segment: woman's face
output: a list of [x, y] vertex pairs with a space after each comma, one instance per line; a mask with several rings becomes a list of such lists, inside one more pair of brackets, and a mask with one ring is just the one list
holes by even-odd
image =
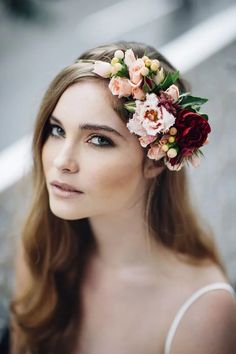
[[[146, 182], [142, 172], [143, 150], [136, 135], [132, 134], [113, 109], [111, 101], [112, 95], [104, 84], [91, 79], [73, 85], [66, 90], [60, 98], [49, 120], [50, 124], [49, 134], [42, 150], [42, 160], [46, 183], [49, 194], [49, 202], [51, 210], [54, 214], [63, 219], [71, 220], [113, 213], [132, 207], [144, 194]], [[56, 181], [72, 185], [83, 193], [78, 193], [71, 197], [57, 195], [50, 183]], [[84, 125], [95, 125], [108, 127], [117, 132], [106, 131], [101, 128], [97, 129], [88, 126], [83, 128]], [[61, 122], [55, 121], [53, 117]]]

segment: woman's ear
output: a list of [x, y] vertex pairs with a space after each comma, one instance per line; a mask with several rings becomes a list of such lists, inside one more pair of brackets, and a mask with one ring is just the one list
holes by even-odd
[[150, 178], [154, 178], [161, 174], [164, 169], [165, 168], [162, 160], [155, 160], [148, 158], [146, 158], [144, 165], [144, 177], [149, 179]]

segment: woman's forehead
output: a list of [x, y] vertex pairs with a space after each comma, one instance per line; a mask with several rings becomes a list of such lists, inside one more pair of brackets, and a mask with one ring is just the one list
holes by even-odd
[[80, 124], [86, 122], [84, 121], [94, 124], [98, 123], [108, 125], [116, 129], [122, 130], [122, 133], [131, 136], [125, 124], [114, 108], [117, 103], [117, 98], [114, 99], [114, 97], [108, 89], [107, 84], [100, 80], [84, 80], [72, 85], [66, 89], [60, 98], [51, 116], [57, 117], [63, 124], [69, 123]]

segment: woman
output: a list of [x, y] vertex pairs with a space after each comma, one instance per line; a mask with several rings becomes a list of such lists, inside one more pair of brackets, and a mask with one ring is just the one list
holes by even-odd
[[17, 264], [16, 292], [11, 304], [12, 316], [12, 353], [102, 354], [113, 353], [193, 354], [197, 353], [232, 354], [236, 349], [235, 333], [236, 327], [236, 302], [222, 261], [212, 238], [205, 229], [190, 204], [186, 174], [186, 163], [190, 162], [195, 165], [199, 162], [200, 147], [206, 144], [210, 126], [205, 115], [199, 113], [199, 107], [207, 100], [191, 97], [186, 91], [185, 85], [169, 62], [152, 47], [137, 42], [118, 42], [95, 48], [81, 55], [75, 63], [62, 70], [53, 81], [45, 94], [35, 125], [33, 144], [34, 167], [33, 172], [34, 190], [32, 203], [23, 229]]

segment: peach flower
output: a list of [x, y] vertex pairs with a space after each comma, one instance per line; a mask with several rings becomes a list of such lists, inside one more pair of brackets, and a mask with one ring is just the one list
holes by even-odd
[[171, 97], [174, 103], [178, 100], [179, 96], [179, 90], [177, 86], [173, 84], [164, 92], [166, 93]]
[[139, 139], [140, 143], [142, 147], [145, 147], [157, 139], [157, 137], [155, 136], [147, 135], [145, 136], [141, 136]]
[[165, 156], [165, 151], [164, 153], [158, 144], [154, 144], [148, 151], [147, 156], [151, 159], [159, 160], [160, 159]]
[[124, 61], [128, 68], [136, 61], [136, 59], [132, 49], [129, 49], [125, 51], [125, 56]]
[[129, 73], [130, 79], [132, 83], [137, 84], [141, 81], [141, 83], [143, 78], [142, 71], [145, 67], [146, 68], [143, 60], [139, 58], [140, 59], [135, 60], [129, 67]]
[[139, 87], [133, 87], [132, 90], [132, 94], [134, 98], [140, 100], [144, 100], [146, 96], [145, 92]]
[[111, 91], [113, 95], [118, 95], [119, 98], [123, 96], [127, 97], [131, 95], [132, 91], [132, 86], [131, 86], [129, 81], [127, 78], [117, 77], [112, 77], [108, 86]]
[[126, 49], [124, 61], [128, 68], [129, 72], [130, 79], [133, 84], [137, 84], [142, 82], [143, 77], [141, 73], [141, 70], [146, 67], [145, 66], [144, 60], [140, 58], [136, 59], [132, 49], [128, 49], [127, 51]]

